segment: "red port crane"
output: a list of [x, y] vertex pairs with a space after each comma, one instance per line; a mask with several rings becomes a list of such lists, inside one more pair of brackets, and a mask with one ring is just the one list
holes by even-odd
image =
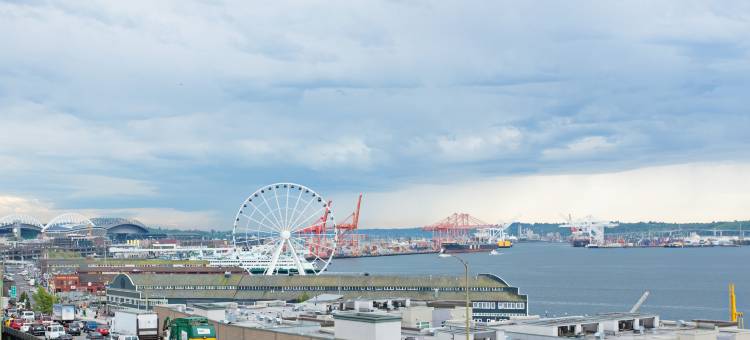
[[455, 213], [447, 217], [430, 225], [422, 227], [424, 231], [433, 231], [433, 247], [439, 250], [444, 242], [461, 242], [468, 239], [468, 231], [479, 228], [491, 227], [492, 225], [472, 216], [467, 213]]
[[364, 239], [364, 235], [355, 233], [358, 228], [362, 197], [363, 196], [360, 192], [356, 207], [353, 213], [347, 216], [341, 223], [336, 226], [339, 234], [338, 244], [341, 251], [350, 251], [352, 255], [358, 255], [360, 250], [359, 242]]
[[307, 241], [307, 245], [309, 253], [322, 259], [326, 259], [331, 256], [328, 238], [326, 234], [327, 224], [328, 218], [331, 208], [332, 201], [329, 200], [322, 216], [313, 224], [298, 231], [301, 234], [306, 234]]

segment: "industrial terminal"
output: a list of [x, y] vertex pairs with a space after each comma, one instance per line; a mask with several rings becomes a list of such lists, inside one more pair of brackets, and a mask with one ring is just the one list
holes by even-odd
[[[530, 311], [535, 298], [504, 279], [502, 272], [469, 272], [472, 265], [467, 256], [487, 255], [496, 257], [544, 240], [517, 222], [490, 224], [465, 213], [455, 213], [440, 221], [420, 228], [418, 237], [387, 238], [370, 235], [359, 226], [363, 195], [358, 196], [353, 212], [337, 223], [332, 202], [308, 187], [293, 183], [275, 183], [259, 188], [242, 201], [232, 221], [232, 232], [216, 238], [148, 227], [138, 220], [123, 218], [89, 218], [77, 213], [63, 214], [44, 224], [29, 216], [7, 215], [0, 222], [2, 232], [4, 336], [9, 339], [97, 337], [132, 340], [182, 337], [186, 333], [189, 339], [426, 339], [507, 339], [530, 340], [557, 337], [688, 339], [750, 339], [750, 333], [743, 329], [743, 314], [737, 310], [735, 288], [730, 285], [730, 317], [726, 320], [663, 320], [658, 314], [639, 311], [651, 293], [646, 292], [630, 309], [580, 315], [543, 315]], [[367, 270], [342, 272], [333, 270], [332, 262], [381, 257], [384, 261], [399, 261], [400, 256], [417, 254], [450, 259], [463, 266], [463, 271], [434, 274], [387, 273]], [[557, 228], [571, 231], [567, 239], [554, 237], [550, 244], [568, 243], [577, 248], [637, 248], [644, 245], [619, 243], [605, 234], [605, 230], [617, 227], [617, 223], [569, 219]], [[698, 235], [694, 244], [684, 240], [683, 246], [741, 246], [744, 235], [704, 238]]]

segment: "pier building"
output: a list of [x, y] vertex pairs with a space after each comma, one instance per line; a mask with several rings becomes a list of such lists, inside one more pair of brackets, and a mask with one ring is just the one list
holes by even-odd
[[[304, 296], [310, 297], [322, 294], [339, 294], [345, 299], [369, 299], [402, 298], [418, 301], [465, 301], [464, 277], [454, 276], [406, 276], [384, 275], [355, 275], [337, 274], [293, 276], [282, 275], [214, 274], [152, 274], [131, 273], [116, 275], [107, 288], [107, 303], [113, 308], [130, 308], [151, 309], [154, 305], [225, 302], [251, 302], [263, 300], [294, 300]], [[519, 293], [519, 288], [511, 286], [494, 274], [480, 274], [470, 279], [469, 286], [474, 319], [483, 321], [507, 319], [513, 316], [524, 316], [528, 314], [527, 296]]]

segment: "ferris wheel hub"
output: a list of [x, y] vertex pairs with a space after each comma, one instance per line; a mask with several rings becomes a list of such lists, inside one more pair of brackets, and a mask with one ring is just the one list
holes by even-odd
[[290, 238], [291, 236], [291, 232], [287, 230], [283, 230], [285, 231], [281, 231], [280, 236], [282, 239], [286, 240]]

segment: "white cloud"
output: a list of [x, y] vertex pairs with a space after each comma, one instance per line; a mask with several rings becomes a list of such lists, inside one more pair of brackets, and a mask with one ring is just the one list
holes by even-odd
[[274, 164], [299, 166], [314, 170], [328, 170], [337, 168], [356, 169], [364, 169], [371, 165], [372, 159], [372, 150], [365, 142], [358, 138], [339, 138], [328, 141], [316, 138], [310, 139], [276, 139], [270, 137], [266, 139], [247, 139], [238, 141], [237, 156], [248, 164], [255, 164], [267, 166]]
[[564, 159], [577, 158], [595, 155], [599, 153], [609, 152], [616, 148], [616, 143], [609, 141], [606, 137], [600, 136], [587, 136], [574, 141], [561, 148], [554, 148], [543, 150], [542, 154], [545, 158], [554, 159]]
[[150, 183], [143, 181], [130, 179], [105, 176], [91, 175], [79, 175], [68, 177], [64, 181], [70, 184], [70, 198], [86, 198], [109, 197], [155, 196], [159, 193], [157, 187]]
[[511, 127], [501, 127], [485, 131], [481, 130], [470, 132], [465, 132], [459, 135], [445, 136], [440, 136], [437, 141], [437, 146], [444, 159], [450, 161], [467, 161], [493, 159], [518, 149], [522, 141], [522, 133], [517, 128]]
[[41, 220], [45, 220], [54, 217], [55, 214], [51, 212], [48, 203], [33, 199], [28, 199], [16, 196], [4, 195], [0, 195], [0, 216], [11, 215], [29, 215]]
[[[697, 163], [643, 168], [629, 171], [591, 174], [559, 175], [538, 175], [502, 177], [437, 185], [410, 185], [397, 190], [365, 193], [361, 223], [365, 227], [396, 227], [428, 225], [455, 212], [467, 212], [487, 222], [500, 222], [518, 216], [525, 222], [560, 222], [565, 215], [583, 216], [592, 215], [598, 218], [631, 222], [645, 221], [696, 222], [750, 219], [750, 182], [745, 180], [750, 169], [750, 163]], [[351, 202], [354, 195], [338, 194], [334, 201]]]

